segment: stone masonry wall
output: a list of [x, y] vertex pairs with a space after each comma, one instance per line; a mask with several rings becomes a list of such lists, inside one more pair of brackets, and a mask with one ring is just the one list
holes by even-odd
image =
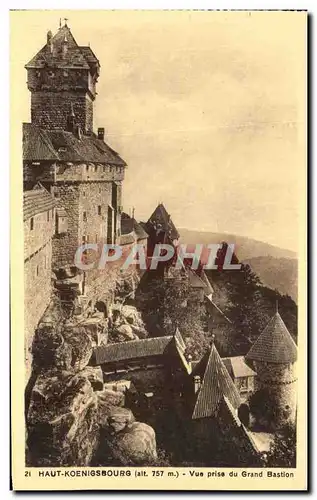
[[79, 186], [76, 184], [55, 185], [52, 190], [52, 194], [54, 194], [57, 204], [57, 208], [64, 208], [67, 215], [67, 222], [68, 228], [66, 233], [55, 235], [53, 239], [53, 268], [60, 267], [69, 264], [73, 265], [75, 252], [79, 243], [79, 219], [80, 215], [79, 200]]
[[278, 426], [288, 422], [295, 422], [297, 401], [297, 386], [296, 363], [290, 364], [270, 364], [256, 363], [257, 379], [257, 387], [267, 389], [273, 404], [278, 406], [275, 425]]
[[31, 229], [31, 219], [24, 220], [24, 314], [25, 336], [25, 354], [26, 380], [28, 380], [31, 372], [32, 357], [30, 353], [30, 347], [32, 343], [35, 328], [42, 315], [50, 302], [51, 290], [51, 273], [52, 251], [52, 236], [54, 225], [54, 210], [50, 210], [33, 216], [33, 229]]
[[51, 240], [37, 253], [24, 263], [24, 308], [25, 342], [25, 355], [26, 379], [27, 383], [31, 373], [32, 357], [30, 351], [33, 339], [35, 329], [39, 321], [50, 302], [52, 288], [51, 283], [51, 266], [52, 250]]
[[73, 108], [76, 119], [83, 131], [90, 132], [93, 130], [93, 102], [87, 94], [83, 91], [79, 92], [69, 91], [54, 92], [54, 91], [43, 90], [31, 93], [31, 120], [34, 125], [49, 129], [60, 129], [67, 130], [67, 120], [71, 110], [71, 104], [73, 104]]

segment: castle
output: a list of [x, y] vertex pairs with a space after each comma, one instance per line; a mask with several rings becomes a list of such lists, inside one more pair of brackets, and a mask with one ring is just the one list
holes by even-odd
[[[93, 130], [94, 104], [96, 97], [96, 86], [100, 72], [100, 63], [90, 47], [77, 44], [66, 22], [54, 36], [48, 31], [46, 45], [26, 64], [28, 88], [31, 94], [31, 123], [23, 123], [23, 163], [25, 246], [25, 290], [26, 360], [29, 372], [30, 364], [29, 352], [35, 327], [49, 304], [52, 290], [51, 269], [60, 279], [73, 277], [73, 284], [78, 290], [76, 301], [77, 308], [84, 308], [95, 303], [98, 299], [107, 304], [111, 302], [116, 279], [119, 272], [117, 268], [106, 273], [95, 270], [79, 275], [74, 268], [74, 256], [78, 247], [84, 243], [121, 243], [122, 186], [126, 165], [119, 155], [105, 143], [104, 128], [99, 128], [96, 135]], [[144, 232], [135, 236], [146, 244], [147, 236]], [[127, 245], [133, 242], [124, 234], [122, 243]], [[42, 292], [34, 301], [35, 292], [40, 288]], [[64, 284], [60, 282], [60, 290], [65, 290]], [[65, 293], [63, 299], [68, 302]]]
[[[103, 323], [113, 305], [118, 281], [133, 282], [139, 279], [136, 269], [120, 270], [120, 261], [107, 265], [107, 271], [95, 269], [82, 273], [73, 265], [76, 249], [84, 243], [111, 244], [120, 243], [125, 253], [136, 242], [145, 246], [150, 260], [156, 243], [178, 244], [179, 234], [164, 206], [161, 202], [144, 225], [122, 211], [122, 185], [127, 164], [105, 141], [105, 128], [98, 128], [97, 135], [93, 130], [93, 117], [97, 83], [100, 73], [100, 63], [90, 47], [78, 46], [66, 22], [54, 36], [48, 31], [46, 44], [26, 65], [31, 101], [31, 123], [23, 124], [23, 173], [24, 195], [25, 346], [26, 378], [30, 377], [32, 360], [31, 351], [35, 330], [56, 296], [70, 319], [74, 318], [93, 335], [93, 343], [88, 345], [79, 371], [89, 363], [89, 369], [103, 370], [97, 386], [134, 387], [134, 399], [136, 391], [147, 406], [172, 409], [186, 421], [185, 435], [191, 440], [194, 435], [198, 454], [212, 443], [216, 446], [216, 436], [232, 436], [232, 443], [227, 442], [229, 453], [234, 453], [232, 446], [243, 449], [245, 458], [252, 456], [256, 463], [258, 450], [251, 434], [239, 417], [239, 408], [258, 388], [267, 390], [270, 403], [277, 408], [274, 424], [278, 427], [296, 418], [296, 374], [297, 348], [278, 312], [274, 316], [246, 356], [221, 359], [214, 342], [200, 360], [192, 360], [187, 356], [185, 343], [180, 332], [155, 338], [129, 338], [130, 342], [115, 343], [100, 342], [101, 334], [95, 324]], [[209, 331], [221, 332], [221, 325], [231, 325], [230, 320], [213, 301], [213, 287], [203, 270], [193, 271], [189, 269], [187, 273], [191, 296], [205, 304]], [[77, 329], [68, 342], [86, 338], [86, 334]], [[88, 317], [87, 311], [93, 312], [96, 308], [103, 317]], [[83, 452], [83, 459], [78, 458], [78, 465], [88, 465]], [[70, 360], [63, 360], [69, 369]], [[84, 437], [89, 442], [89, 432]]]

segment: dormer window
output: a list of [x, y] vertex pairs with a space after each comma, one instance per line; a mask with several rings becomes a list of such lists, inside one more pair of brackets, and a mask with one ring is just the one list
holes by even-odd
[[53, 71], [49, 71], [48, 74], [48, 76], [52, 78], [55, 77], [55, 72]]

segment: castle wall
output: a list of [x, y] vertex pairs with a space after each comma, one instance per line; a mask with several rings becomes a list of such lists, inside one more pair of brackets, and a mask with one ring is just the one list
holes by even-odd
[[50, 301], [52, 287], [51, 282], [52, 242], [52, 233], [54, 225], [53, 209], [33, 216], [33, 230], [31, 230], [31, 219], [27, 219], [24, 223], [24, 306], [25, 352], [26, 382], [29, 378], [31, 373], [32, 358], [30, 350], [32, 343], [35, 329], [39, 321]]
[[276, 418], [274, 423], [276, 426], [280, 426], [288, 422], [295, 422], [296, 416], [297, 394], [297, 386], [296, 363], [290, 364], [283, 364], [261, 363], [257, 362], [255, 365], [257, 373], [257, 379], [256, 384], [258, 389], [264, 388], [269, 392], [271, 403], [276, 406], [277, 410]]
[[58, 209], [64, 209], [66, 213], [67, 226], [67, 230], [60, 234], [55, 234], [53, 241], [53, 255], [52, 260], [53, 268], [58, 268], [68, 264], [73, 265], [75, 252], [79, 244], [81, 244], [79, 233], [79, 227], [80, 209], [78, 199], [79, 201], [79, 184], [74, 184], [70, 185], [66, 184], [61, 184], [53, 186], [52, 193], [57, 203], [56, 211], [58, 215]]

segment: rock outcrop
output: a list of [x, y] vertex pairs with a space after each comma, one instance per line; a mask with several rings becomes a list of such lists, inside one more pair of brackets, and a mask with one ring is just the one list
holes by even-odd
[[82, 466], [89, 465], [99, 443], [99, 431], [97, 405], [98, 401], [88, 378], [79, 374], [75, 374], [65, 371], [53, 370], [38, 377], [31, 394], [31, 400], [27, 417], [28, 431], [29, 465], [36, 466]]
[[133, 422], [127, 424], [123, 429], [119, 422], [116, 428], [119, 431], [110, 438], [108, 436], [108, 445], [111, 450], [114, 459], [121, 465], [147, 465], [154, 464], [157, 458], [157, 454], [155, 432], [152, 427], [144, 423], [138, 422]]
[[[26, 397], [27, 446], [26, 461], [28, 466], [38, 467], [59, 466], [86, 466], [97, 463], [104, 465], [117, 463], [123, 465], [152, 463], [156, 456], [156, 446], [154, 429], [145, 424], [136, 421], [131, 410], [124, 408], [125, 396], [124, 390], [112, 390], [105, 383], [101, 367], [88, 366], [94, 347], [108, 341], [108, 321], [103, 312], [93, 311], [90, 317], [79, 315], [68, 319], [55, 304], [42, 319], [35, 333], [32, 349], [33, 357], [32, 383], [28, 385]], [[119, 340], [124, 341], [136, 338], [133, 328], [142, 328], [142, 322], [135, 308], [123, 306], [123, 314], [118, 315], [112, 326]], [[70, 268], [60, 275], [61, 280], [67, 281], [72, 273]]]

